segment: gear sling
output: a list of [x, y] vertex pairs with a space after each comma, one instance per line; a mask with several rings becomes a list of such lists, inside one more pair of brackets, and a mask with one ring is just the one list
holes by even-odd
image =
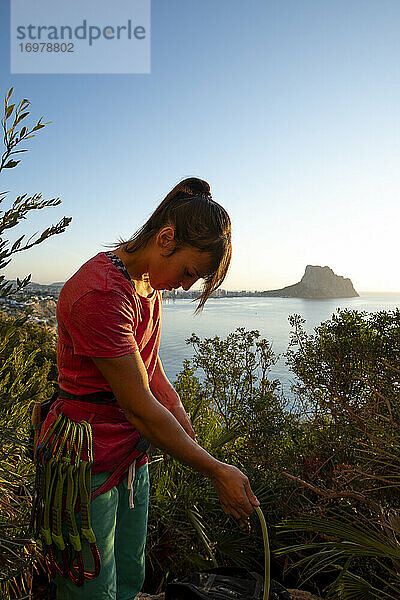
[[[85, 579], [92, 579], [98, 576], [101, 566], [101, 559], [96, 543], [96, 538], [90, 523], [90, 502], [110, 487], [110, 480], [116, 481], [126, 470], [146, 453], [150, 443], [137, 432], [138, 438], [129, 457], [129, 464], [125, 461], [121, 462], [106, 481], [96, 490], [91, 493], [91, 476], [93, 461], [93, 438], [91, 420], [96, 425], [96, 404], [117, 406], [116, 400], [112, 392], [103, 391], [85, 395], [75, 395], [60, 389], [54, 393], [53, 397], [41, 406], [38, 402], [32, 412], [32, 434], [36, 474], [30, 525], [30, 529], [44, 557], [50, 579], [59, 574], [65, 578], [70, 577], [73, 583], [78, 586], [83, 585]], [[82, 557], [82, 543], [83, 537], [89, 543], [93, 563], [91, 570], [85, 569]], [[41, 426], [50, 411], [53, 416], [53, 421], [39, 440], [39, 444], [35, 443]], [[117, 264], [113, 261], [124, 276], [130, 280], [122, 261]], [[88, 421], [80, 419], [83, 402], [86, 407], [82, 409], [91, 415]], [[66, 521], [68, 529], [68, 539], [63, 539], [62, 522]], [[81, 527], [79, 532], [77, 525], [75, 515], [80, 509], [81, 515]], [[69, 417], [63, 411], [65, 401], [77, 411], [68, 407]], [[57, 549], [61, 557], [61, 564], [56, 559]], [[42, 409], [42, 415], [38, 414], [37, 408]]]

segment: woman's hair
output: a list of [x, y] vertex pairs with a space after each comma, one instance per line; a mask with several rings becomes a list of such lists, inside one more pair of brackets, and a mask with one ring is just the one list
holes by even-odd
[[196, 178], [187, 178], [176, 185], [155, 210], [146, 223], [127, 241], [121, 240], [114, 247], [124, 244], [123, 251], [131, 253], [146, 246], [164, 226], [174, 226], [176, 247], [170, 254], [171, 255], [186, 246], [190, 246], [211, 255], [209, 273], [205, 276], [202, 293], [196, 300], [200, 300], [195, 312], [200, 312], [210, 295], [222, 284], [227, 274], [231, 259], [232, 252], [231, 243], [231, 226], [230, 219], [225, 209], [212, 199], [209, 185], [206, 181]]

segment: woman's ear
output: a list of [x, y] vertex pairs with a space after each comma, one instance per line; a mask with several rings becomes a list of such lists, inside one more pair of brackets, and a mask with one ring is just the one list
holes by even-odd
[[157, 245], [161, 251], [165, 252], [170, 253], [174, 251], [176, 247], [175, 235], [175, 231], [173, 226], [164, 226], [158, 233], [155, 240]]

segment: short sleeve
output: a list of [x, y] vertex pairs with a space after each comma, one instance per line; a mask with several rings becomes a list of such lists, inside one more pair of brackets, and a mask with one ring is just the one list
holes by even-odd
[[117, 357], [138, 351], [138, 347], [134, 335], [134, 314], [132, 306], [124, 295], [114, 290], [108, 291], [92, 290], [73, 303], [71, 310], [69, 332], [71, 336], [75, 353], [91, 357]]

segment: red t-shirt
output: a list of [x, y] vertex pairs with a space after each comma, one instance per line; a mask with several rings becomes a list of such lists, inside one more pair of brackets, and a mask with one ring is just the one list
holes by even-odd
[[[133, 283], [127, 280], [103, 251], [87, 261], [65, 284], [61, 290], [57, 305], [58, 338], [57, 355], [60, 388], [74, 394], [81, 395], [99, 391], [112, 391], [109, 385], [90, 357], [118, 357], [139, 350], [151, 382], [159, 350], [162, 314], [162, 293], [156, 290], [148, 297], [144, 298], [135, 291]], [[121, 481], [130, 464], [141, 455], [136, 464], [137, 468], [147, 461], [147, 456], [134, 449], [140, 435], [117, 404], [102, 405], [72, 400], [59, 399], [53, 405], [41, 429], [38, 445], [60, 412], [75, 421], [87, 420], [91, 425], [93, 444], [93, 472], [114, 471], [101, 488], [103, 493]]]
[[65, 284], [60, 293], [57, 305], [58, 338], [57, 355], [60, 388], [74, 394], [88, 394], [96, 391], [111, 390], [109, 385], [90, 357], [119, 357], [139, 350], [150, 380], [155, 368], [160, 340], [162, 313], [162, 300], [161, 291], [154, 290], [150, 297], [142, 297], [135, 290], [132, 282], [128, 281], [103, 251], [86, 262]]

